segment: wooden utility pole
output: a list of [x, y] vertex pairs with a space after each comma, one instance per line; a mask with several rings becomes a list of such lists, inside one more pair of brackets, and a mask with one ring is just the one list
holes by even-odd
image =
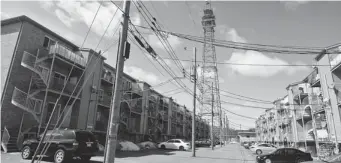
[[213, 86], [213, 82], [212, 84], [212, 100], [211, 115], [211, 147], [213, 151], [214, 149], [214, 135], [213, 133], [214, 127], [213, 123], [214, 119], [213, 120], [214, 116], [214, 99]]
[[193, 113], [192, 118], [193, 116], [192, 121], [192, 157], [195, 157], [195, 128], [196, 125], [195, 124], [196, 108], [196, 90], [197, 72], [196, 53], [196, 49], [194, 46], [193, 50], [194, 60], [194, 69], [193, 76], [194, 82], [194, 86], [193, 103]]
[[108, 130], [108, 136], [106, 146], [105, 156], [104, 163], [114, 163], [115, 159], [117, 140], [117, 136], [119, 124], [120, 116], [120, 105], [121, 101], [122, 85], [122, 79], [124, 63], [124, 56], [125, 48], [128, 32], [128, 25], [130, 6], [130, 0], [125, 0], [123, 6], [124, 10], [123, 15], [123, 21], [121, 39], [120, 41], [118, 59], [116, 65], [117, 65], [115, 83], [115, 88], [113, 98], [113, 104], [111, 105], [110, 112], [110, 118]]
[[223, 132], [222, 121], [222, 112], [220, 107], [219, 115], [220, 129], [220, 145], [222, 148], [222, 136]]

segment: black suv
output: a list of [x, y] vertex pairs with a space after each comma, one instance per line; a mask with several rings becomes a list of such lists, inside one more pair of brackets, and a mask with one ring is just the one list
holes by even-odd
[[[51, 143], [46, 153], [41, 156], [48, 157], [53, 157], [55, 163], [61, 163], [71, 159], [74, 157], [80, 157], [83, 161], [87, 161], [99, 151], [98, 142], [95, 137], [91, 132], [87, 131], [80, 130], [62, 129], [58, 129], [54, 130], [48, 130], [46, 136], [40, 149], [41, 150], [44, 145], [48, 143]], [[25, 140], [23, 144], [22, 153], [22, 159], [31, 159], [38, 145], [40, 138], [41, 140], [42, 134], [37, 138], [33, 138]], [[41, 151], [37, 151], [39, 156]]]

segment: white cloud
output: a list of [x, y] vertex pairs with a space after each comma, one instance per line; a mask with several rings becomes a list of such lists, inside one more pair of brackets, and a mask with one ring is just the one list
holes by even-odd
[[[152, 47], [156, 47], [159, 48], [164, 49], [164, 47], [162, 43], [160, 41], [157, 36], [153, 35], [149, 35], [149, 39], [148, 39], [150, 44], [151, 44]], [[170, 35], [169, 35], [167, 39], [169, 43], [172, 47], [174, 49], [178, 47], [182, 43], [180, 39], [177, 37]]]
[[11, 16], [9, 14], [2, 12], [1, 13], [1, 20], [9, 18]]
[[159, 77], [152, 73], [146, 71], [141, 68], [133, 66], [125, 66], [124, 68], [124, 72], [128, 74], [134, 78], [138, 79], [139, 80], [144, 81], [152, 85], [158, 84], [161, 81]]
[[237, 65], [227, 65], [227, 67], [231, 69], [233, 73], [234, 72], [241, 74], [241, 75], [250, 76], [267, 77], [275, 75], [281, 72], [284, 72], [290, 75], [298, 71], [306, 70], [307, 68], [308, 67], [304, 67], [296, 66], [297, 67], [285, 66], [285, 65], [289, 65], [289, 63], [283, 60], [276, 57], [269, 57], [259, 52], [253, 51], [243, 51], [241, 52], [233, 52], [231, 57], [227, 62], [226, 60], [227, 63], [248, 64], [262, 64], [269, 65], [267, 64], [276, 65], [282, 65], [284, 66], [271, 66], [273, 67], [265, 66], [259, 66]]
[[[74, 23], [80, 23], [78, 22], [85, 23], [89, 28], [91, 24], [101, 2], [91, 1], [78, 1], [60, 0], [55, 2], [56, 8], [54, 11], [51, 7], [53, 3], [43, 1], [45, 2], [40, 3], [41, 6], [49, 11], [54, 12], [59, 19], [66, 25], [70, 27]], [[92, 31], [98, 35], [102, 36], [106, 28], [113, 17], [113, 20], [110, 25], [105, 36], [107, 37], [111, 37], [115, 31], [116, 27], [120, 22], [122, 15], [122, 13], [119, 9], [118, 11], [116, 6], [111, 4], [103, 3], [100, 9], [92, 26]], [[132, 13], [131, 16], [132, 22], [140, 26], [141, 20], [139, 14], [135, 13]], [[116, 37], [119, 35], [116, 33]], [[64, 11], [64, 13], [61, 12]]]
[[39, 1], [39, 3], [43, 9], [44, 8], [45, 10], [49, 10], [53, 7], [51, 6], [54, 6], [54, 1]]
[[230, 40], [234, 42], [246, 43], [247, 42], [246, 39], [240, 36], [239, 35], [236, 30], [237, 29], [232, 28], [227, 32], [227, 36], [228, 40]]
[[301, 5], [305, 4], [309, 2], [309, 0], [298, 0], [294, 1], [282, 1], [280, 2], [284, 4], [286, 9], [291, 10], [295, 10]]
[[68, 27], [69, 27], [73, 26], [71, 24], [74, 20], [74, 19], [68, 16], [64, 13], [64, 11], [59, 10], [61, 9], [56, 9], [58, 10], [55, 10], [55, 13], [58, 18]]

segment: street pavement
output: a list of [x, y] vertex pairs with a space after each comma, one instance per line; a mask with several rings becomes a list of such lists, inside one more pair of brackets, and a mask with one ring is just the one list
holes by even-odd
[[[249, 163], [255, 163], [255, 155], [251, 154], [251, 152], [238, 144], [230, 144], [221, 147], [217, 146], [212, 152], [211, 148], [198, 148], [196, 151], [196, 157], [192, 157], [192, 151], [184, 151], [162, 150], [148, 150], [136, 152], [118, 152], [116, 156], [115, 162], [118, 163], [179, 163], [183, 162], [190, 163]], [[29, 163], [29, 160], [23, 160], [20, 155], [20, 153], [9, 153], [7, 154], [2, 154], [1, 159], [1, 163]], [[91, 163], [103, 163], [103, 156], [96, 156], [91, 159]], [[81, 161], [74, 160], [72, 163], [80, 163]], [[52, 162], [45, 159], [42, 163]]]

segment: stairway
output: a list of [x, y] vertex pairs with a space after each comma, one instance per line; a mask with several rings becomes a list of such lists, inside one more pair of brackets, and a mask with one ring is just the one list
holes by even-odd
[[[7, 129], [9, 133], [10, 137], [9, 141], [7, 145], [7, 151], [8, 153], [13, 152], [18, 152], [19, 150], [17, 146], [18, 130], [19, 129]], [[1, 134], [3, 134], [4, 130], [3, 128], [1, 131]]]

